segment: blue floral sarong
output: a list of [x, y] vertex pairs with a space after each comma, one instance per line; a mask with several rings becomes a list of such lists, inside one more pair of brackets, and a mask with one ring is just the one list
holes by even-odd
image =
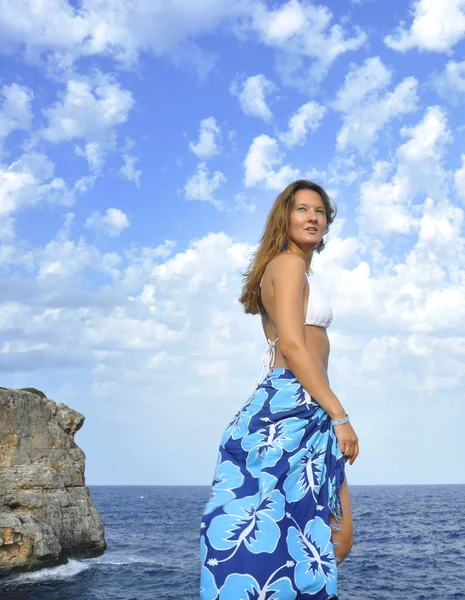
[[338, 520], [342, 515], [339, 492], [344, 479], [344, 461], [329, 416], [305, 390], [291, 371], [283, 368], [273, 368], [257, 387], [227, 427], [221, 440], [211, 494], [203, 515], [200, 532], [201, 563], [200, 600], [324, 600], [337, 597], [337, 568], [331, 536], [330, 513]]

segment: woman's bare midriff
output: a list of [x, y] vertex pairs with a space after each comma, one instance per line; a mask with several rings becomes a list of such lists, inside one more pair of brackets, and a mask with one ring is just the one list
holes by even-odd
[[[304, 325], [304, 336], [306, 345], [309, 351], [312, 355], [321, 373], [329, 385], [328, 372], [328, 367], [330, 348], [330, 344], [326, 328], [310, 325]], [[269, 339], [273, 340], [277, 338], [266, 314], [262, 316], [262, 324], [265, 336]], [[279, 340], [276, 346], [276, 350], [274, 366], [280, 368], [291, 369], [279, 350]], [[309, 289], [307, 284], [304, 295], [304, 304], [307, 306]]]
[[[329, 385], [328, 372], [328, 366], [330, 347], [329, 339], [325, 328], [309, 325], [304, 325], [304, 334], [306, 345], [313, 357], [321, 373]], [[276, 351], [274, 367], [280, 368], [290, 369], [290, 367], [285, 359], [279, 351], [279, 340], [276, 346]], [[272, 339], [272, 336], [267, 338]]]

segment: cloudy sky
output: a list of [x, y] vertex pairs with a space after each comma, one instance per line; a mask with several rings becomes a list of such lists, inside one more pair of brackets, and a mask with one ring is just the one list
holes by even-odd
[[0, 0], [0, 386], [34, 387], [84, 413], [87, 421], [75, 439], [87, 454], [87, 481], [91, 484], [210, 484], [222, 430], [253, 389], [266, 345], [259, 318], [244, 314], [237, 301], [242, 277], [276, 194], [296, 177], [311, 178], [328, 188], [339, 209], [324, 252], [313, 259], [314, 278], [332, 301], [330, 383], [350, 415], [360, 441], [361, 455], [347, 473], [352, 484], [465, 483], [462, 453], [465, 416], [465, 119], [465, 0], [402, 0], [290, 1], [240, 0]]

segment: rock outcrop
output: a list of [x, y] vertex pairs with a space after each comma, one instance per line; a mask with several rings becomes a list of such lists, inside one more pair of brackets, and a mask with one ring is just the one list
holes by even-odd
[[44, 567], [66, 563], [69, 557], [84, 558], [99, 556], [106, 550], [103, 525], [84, 482], [85, 455], [74, 441], [74, 434], [84, 423], [84, 416], [62, 404], [57, 404], [36, 392], [6, 389], [0, 389], [0, 578], [16, 572], [35, 570]]

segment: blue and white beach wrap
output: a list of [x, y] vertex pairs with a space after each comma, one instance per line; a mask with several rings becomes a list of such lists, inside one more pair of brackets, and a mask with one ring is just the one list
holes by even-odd
[[305, 390], [290, 369], [273, 368], [257, 387], [227, 427], [221, 440], [211, 495], [203, 514], [200, 532], [201, 566], [200, 600], [324, 600], [337, 597], [337, 568], [331, 536], [330, 513], [338, 520], [342, 515], [339, 492], [344, 479], [344, 460], [329, 416]]

